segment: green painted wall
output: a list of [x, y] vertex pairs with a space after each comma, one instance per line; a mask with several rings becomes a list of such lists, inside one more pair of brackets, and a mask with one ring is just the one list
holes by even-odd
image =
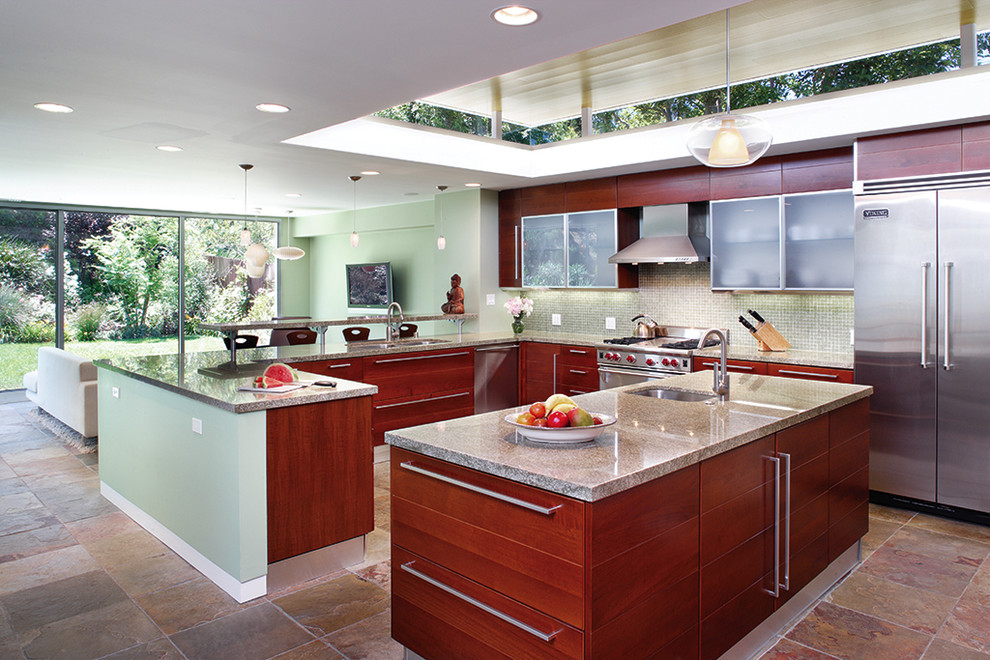
[[[100, 479], [242, 583], [267, 574], [266, 437], [264, 412], [233, 414], [105, 369], [99, 369], [99, 391]], [[193, 416], [203, 421], [203, 435], [193, 433], [191, 429]], [[119, 387], [120, 398], [111, 397], [111, 387]]]

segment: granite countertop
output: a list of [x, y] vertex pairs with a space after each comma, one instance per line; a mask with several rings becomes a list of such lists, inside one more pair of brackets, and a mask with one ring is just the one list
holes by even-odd
[[[759, 351], [755, 344], [747, 345], [735, 345], [730, 342], [726, 356], [730, 359], [763, 362], [770, 362], [795, 365], [813, 366], [840, 369], [853, 369], [854, 363], [854, 357], [851, 350], [847, 353], [840, 353], [820, 351], [790, 349], [786, 351]], [[721, 349], [715, 347], [696, 351], [694, 355], [698, 357], [710, 357], [719, 358]]]
[[[364, 324], [386, 324], [388, 319], [387, 314], [376, 315], [356, 316], [343, 319], [324, 320], [304, 319], [288, 319], [261, 321], [253, 321], [222, 323], [199, 323], [199, 329], [222, 332], [234, 332], [242, 330], [309, 327], [310, 328], [325, 328], [335, 326], [348, 326]], [[463, 314], [403, 314], [401, 320], [405, 322], [413, 322], [447, 320], [454, 322], [461, 322], [477, 319], [478, 313], [467, 313]]]
[[873, 389], [867, 386], [734, 374], [730, 375], [731, 390], [728, 402], [712, 404], [664, 400], [632, 394], [637, 391], [660, 388], [710, 393], [713, 373], [706, 371], [577, 396], [573, 399], [588, 411], [616, 416], [618, 421], [590, 442], [571, 445], [550, 445], [533, 442], [519, 435], [504, 419], [507, 413], [525, 411], [523, 407], [386, 432], [385, 439], [391, 445], [585, 501], [596, 501], [838, 408], [870, 395]]
[[264, 370], [264, 364], [238, 365], [237, 370], [230, 370], [225, 360], [226, 352], [193, 353], [95, 360], [96, 367], [116, 372], [164, 389], [234, 413], [243, 413], [376, 394], [377, 387], [347, 380], [300, 372], [300, 381], [334, 381], [335, 387], [308, 386], [288, 393], [252, 392], [237, 391], [239, 387], [250, 386], [254, 378]]

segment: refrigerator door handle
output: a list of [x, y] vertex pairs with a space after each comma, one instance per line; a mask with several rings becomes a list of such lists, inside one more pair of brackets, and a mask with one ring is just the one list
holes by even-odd
[[944, 321], [943, 354], [943, 367], [946, 371], [951, 370], [952, 366], [950, 358], [950, 324], [951, 320], [950, 311], [950, 272], [954, 262], [947, 261], [944, 265]]
[[928, 274], [931, 262], [923, 262], [921, 266], [921, 359], [920, 364], [922, 368], [928, 368], [929, 364], [927, 359], [928, 355], [927, 317], [928, 301]]

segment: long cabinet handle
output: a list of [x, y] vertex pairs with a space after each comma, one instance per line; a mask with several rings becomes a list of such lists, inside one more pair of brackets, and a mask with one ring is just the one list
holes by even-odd
[[553, 357], [552, 378], [554, 383], [554, 387], [556, 388], [557, 380], [557, 362], [558, 354], [554, 352]]
[[475, 348], [475, 352], [482, 352], [505, 351], [518, 350], [518, 346], [513, 344], [508, 346], [485, 347], [481, 347]]
[[461, 352], [436, 354], [430, 355], [383, 359], [375, 360], [373, 364], [381, 364], [406, 361], [441, 358], [465, 355], [469, 355], [470, 351], [463, 351]]
[[513, 248], [514, 262], [514, 279], [519, 279], [520, 276], [519, 271], [519, 266], [520, 260], [519, 256], [520, 252], [519, 247], [519, 225], [514, 225], [514, 244]]
[[[731, 364], [726, 366], [728, 371], [737, 370], [753, 371], [754, 367], [742, 365], [737, 365]], [[700, 364], [704, 367], [710, 367], [714, 368], [715, 362], [703, 362]]]
[[778, 374], [784, 374], [815, 377], [822, 378], [838, 379], [839, 375], [825, 373], [807, 372], [788, 370], [782, 369], [778, 369]]
[[414, 561], [402, 564], [400, 569], [457, 598], [474, 606], [536, 637], [545, 642], [551, 642], [562, 630], [557, 630], [550, 633], [545, 633], [480, 601], [413, 568]]
[[590, 354], [590, 350], [589, 350], [568, 349], [568, 352], [575, 354], [583, 355], [586, 356]]
[[571, 369], [569, 369], [569, 372], [573, 374], [583, 375], [587, 375], [588, 372], [586, 371]]
[[790, 547], [791, 525], [791, 455], [787, 453], [777, 453], [784, 461], [783, 471], [785, 480], [784, 509], [784, 580], [781, 586], [786, 592], [790, 589], [789, 583], [790, 571]]
[[951, 321], [950, 308], [950, 273], [954, 263], [946, 261], [944, 265], [944, 304], [943, 367], [946, 371], [951, 370], [952, 366], [950, 358], [950, 325]]
[[922, 368], [928, 368], [929, 364], [927, 359], [928, 355], [927, 315], [928, 303], [928, 275], [931, 264], [928, 262], [923, 262], [921, 266], [921, 361], [920, 363]]
[[344, 363], [340, 364], [333, 364], [329, 365], [329, 369], [340, 368], [348, 367], [352, 366], [351, 363]]
[[417, 404], [446, 399], [448, 399], [471, 395], [471, 392], [460, 392], [460, 393], [438, 396], [434, 396], [410, 401], [387, 404], [375, 405], [376, 410]]
[[780, 594], [780, 498], [780, 493], [781, 459], [776, 457], [767, 457], [769, 461], [773, 463], [774, 467], [774, 476], [773, 487], [774, 499], [773, 522], [774, 543], [773, 544], [773, 590], [765, 590], [776, 599]]
[[555, 511], [564, 505], [558, 505], [548, 508], [495, 491], [434, 472], [420, 467], [410, 462], [404, 462], [399, 465], [405, 469], [427, 477], [435, 479], [513, 505], [548, 516], [554, 515]]

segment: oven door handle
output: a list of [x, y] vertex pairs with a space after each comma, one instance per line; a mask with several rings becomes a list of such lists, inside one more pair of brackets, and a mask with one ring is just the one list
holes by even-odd
[[682, 372], [671, 371], [653, 370], [625, 369], [621, 368], [607, 367], [599, 365], [598, 369], [600, 373], [612, 373], [626, 375], [635, 375], [647, 377], [661, 377], [671, 375], [678, 375]]

